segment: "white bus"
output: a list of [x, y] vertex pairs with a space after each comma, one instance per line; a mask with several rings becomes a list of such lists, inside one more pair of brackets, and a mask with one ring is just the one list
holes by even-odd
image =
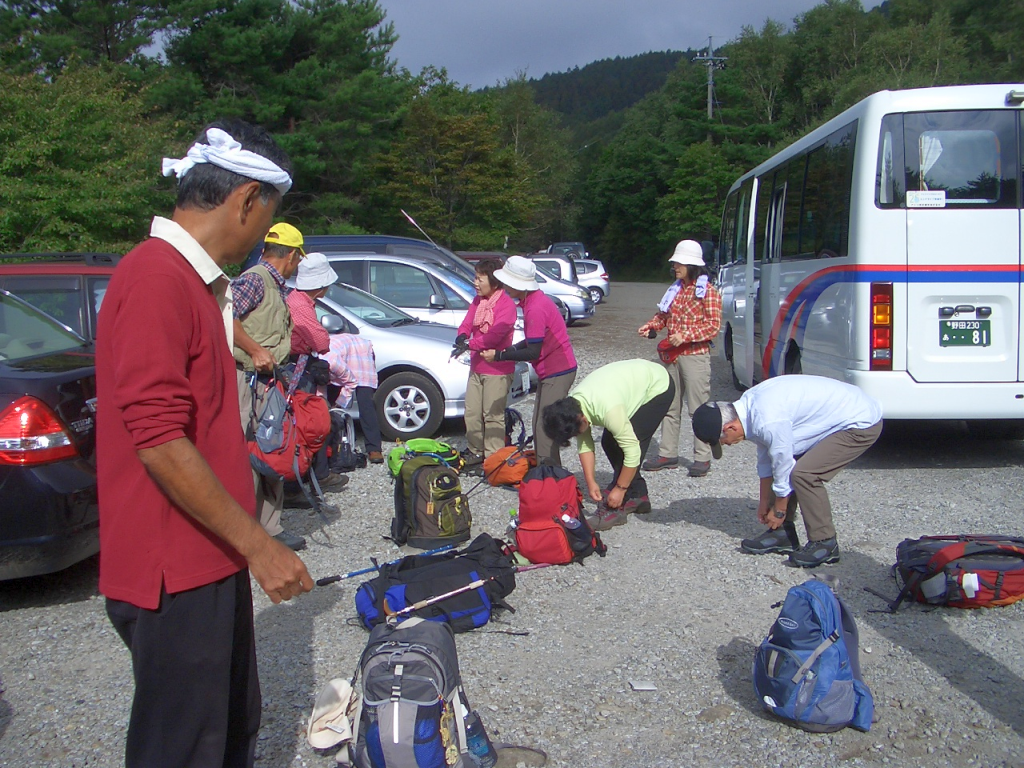
[[908, 419], [1022, 420], [1008, 426], [1024, 426], [1024, 314], [1022, 310], [1022, 108], [1024, 84], [945, 87], [875, 93], [744, 175], [732, 185], [724, 209], [719, 250], [719, 280], [724, 298], [721, 349], [739, 389], [784, 373], [817, 374], [853, 383], [882, 402], [886, 417]]

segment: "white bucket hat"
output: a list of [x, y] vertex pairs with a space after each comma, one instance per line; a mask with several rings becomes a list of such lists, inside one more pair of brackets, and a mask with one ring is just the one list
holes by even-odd
[[668, 261], [684, 265], [702, 266], [706, 266], [703, 257], [703, 251], [701, 245], [693, 240], [682, 240], [676, 246], [673, 254]]
[[296, 277], [296, 288], [300, 290], [315, 290], [335, 284], [338, 278], [324, 253], [308, 253], [300, 262]]
[[515, 290], [530, 291], [540, 290], [540, 287], [535, 278], [536, 274], [536, 265], [531, 260], [521, 256], [511, 256], [505, 262], [504, 266], [494, 272], [494, 277], [506, 286]]
[[353, 690], [348, 680], [340, 679], [331, 679], [321, 691], [316, 701], [307, 726], [307, 741], [315, 749], [327, 749], [352, 739], [353, 735], [353, 717], [358, 704], [358, 695]]

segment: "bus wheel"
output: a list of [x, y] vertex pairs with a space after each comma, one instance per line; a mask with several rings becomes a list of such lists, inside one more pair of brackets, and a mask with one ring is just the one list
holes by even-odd
[[788, 375], [801, 374], [802, 372], [801, 358], [799, 349], [793, 344], [787, 353], [784, 368], [784, 374]]

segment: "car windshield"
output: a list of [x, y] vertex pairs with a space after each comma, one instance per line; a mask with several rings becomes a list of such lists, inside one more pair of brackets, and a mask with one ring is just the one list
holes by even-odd
[[87, 346], [87, 342], [80, 336], [30, 305], [5, 292], [0, 292], [0, 359], [10, 361], [81, 349]]
[[340, 306], [344, 307], [364, 321], [376, 327], [393, 327], [418, 323], [418, 320], [394, 306], [383, 301], [372, 295], [345, 284], [334, 284], [328, 288], [326, 298]]

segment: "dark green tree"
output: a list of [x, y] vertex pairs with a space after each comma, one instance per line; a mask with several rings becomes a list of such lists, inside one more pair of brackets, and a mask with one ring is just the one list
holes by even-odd
[[166, 16], [160, 0], [0, 0], [0, 64], [5, 70], [22, 74], [32, 72], [56, 75], [74, 58], [87, 64], [110, 63], [119, 64], [139, 59], [144, 48], [152, 43], [154, 34], [165, 22]]
[[182, 0], [166, 49], [169, 66], [167, 75], [154, 90], [156, 101], [166, 113], [188, 117], [188, 123], [201, 124], [217, 117], [232, 116], [258, 123], [272, 132], [295, 163], [295, 191], [286, 198], [286, 215], [310, 229], [336, 231], [345, 229], [353, 220], [365, 218], [363, 193], [374, 156], [388, 149], [401, 114], [412, 93], [412, 82], [407, 73], [397, 71], [388, 57], [396, 35], [376, 0], [212, 0]]
[[495, 250], [503, 245], [505, 236], [513, 236], [527, 224], [541, 200], [530, 184], [531, 171], [523, 159], [501, 141], [501, 126], [485, 100], [448, 80], [445, 70], [425, 72], [423, 86], [408, 110], [399, 137], [378, 163], [373, 197], [376, 228], [385, 231], [400, 231], [402, 208], [413, 216], [433, 238], [451, 248]]

